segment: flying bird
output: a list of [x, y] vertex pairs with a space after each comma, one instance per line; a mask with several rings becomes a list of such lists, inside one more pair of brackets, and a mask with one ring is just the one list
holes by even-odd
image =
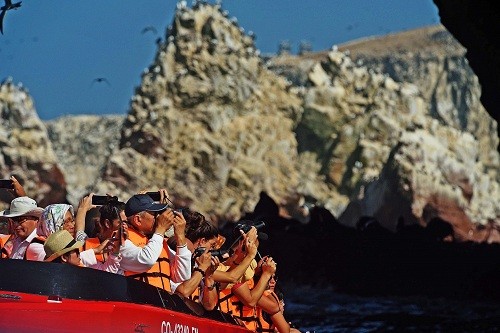
[[4, 0], [5, 4], [4, 6], [0, 7], [1, 12], [0, 13], [0, 31], [2, 35], [3, 33], [3, 22], [5, 15], [8, 10], [15, 9], [17, 10], [21, 5], [22, 1], [20, 1], [16, 3], [12, 3], [12, 1], [10, 0]]
[[143, 28], [141, 32], [143, 34], [148, 33], [146, 32], [150, 31], [154, 34], [156, 35], [157, 33], [157, 31], [155, 27], [151, 26], [146, 26], [148, 27]]
[[98, 77], [100, 78], [96, 78], [92, 81], [91, 86], [95, 83], [97, 82], [98, 83], [105, 83], [109, 86], [111, 86], [111, 85], [107, 79], [103, 77]]

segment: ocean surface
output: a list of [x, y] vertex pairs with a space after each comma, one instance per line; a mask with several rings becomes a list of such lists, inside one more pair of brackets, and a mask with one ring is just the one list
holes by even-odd
[[285, 317], [303, 333], [366, 332], [500, 332], [500, 302], [489, 302], [435, 298], [430, 298], [422, 296], [400, 297], [367, 297], [335, 293], [333, 288], [291, 287], [282, 287], [285, 294]]

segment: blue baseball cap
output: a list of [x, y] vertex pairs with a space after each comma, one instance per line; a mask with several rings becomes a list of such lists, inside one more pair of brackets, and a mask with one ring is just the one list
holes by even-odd
[[136, 194], [127, 201], [125, 205], [125, 215], [128, 217], [139, 213], [143, 211], [155, 212], [159, 212], [165, 210], [169, 206], [166, 204], [158, 203], [153, 200], [149, 195], [145, 194]]

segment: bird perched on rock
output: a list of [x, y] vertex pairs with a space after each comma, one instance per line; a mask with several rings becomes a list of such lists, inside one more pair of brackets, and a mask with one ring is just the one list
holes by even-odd
[[0, 13], [0, 31], [3, 35], [3, 22], [5, 15], [8, 10], [14, 9], [18, 9], [21, 5], [22, 1], [20, 1], [16, 3], [12, 3], [11, 0], [4, 0], [5, 4], [4, 6], [0, 7], [1, 12]]

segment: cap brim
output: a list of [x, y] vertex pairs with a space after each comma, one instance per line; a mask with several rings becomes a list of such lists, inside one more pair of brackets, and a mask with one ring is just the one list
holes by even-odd
[[146, 211], [157, 212], [165, 210], [167, 207], [168, 209], [168, 205], [166, 204], [153, 203]]
[[71, 247], [65, 248], [61, 250], [56, 252], [49, 257], [44, 260], [46, 262], [50, 262], [62, 255], [73, 250], [78, 249], [83, 247], [83, 242], [81, 241], [75, 241], [75, 245], [74, 243]]

